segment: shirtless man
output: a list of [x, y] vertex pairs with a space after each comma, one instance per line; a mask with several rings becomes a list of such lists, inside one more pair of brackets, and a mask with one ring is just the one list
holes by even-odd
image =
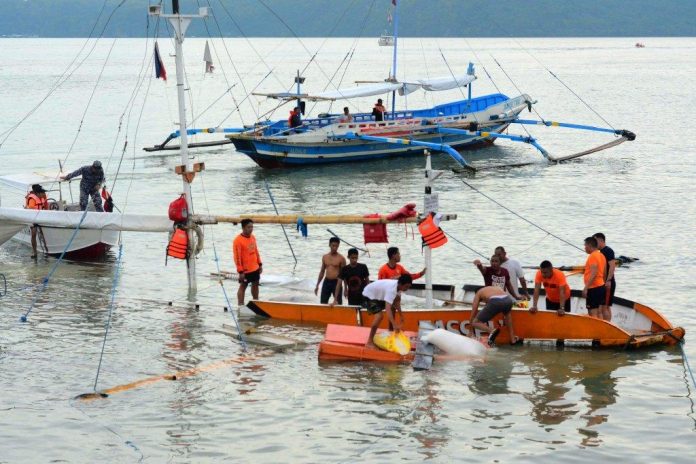
[[[473, 337], [475, 328], [485, 332], [490, 332], [488, 340], [488, 345], [493, 346], [495, 339], [499, 333], [500, 328], [496, 328], [491, 332], [487, 323], [495, 316], [503, 312], [504, 322], [508, 329], [512, 345], [518, 343], [520, 339], [514, 335], [511, 312], [514, 302], [511, 296], [498, 286], [486, 286], [478, 290], [473, 301], [470, 322], [469, 336]], [[486, 302], [485, 306], [479, 313], [478, 308], [481, 302]]]
[[322, 257], [322, 264], [314, 292], [316, 296], [319, 290], [319, 286], [323, 278], [323, 283], [321, 291], [320, 302], [327, 305], [331, 296], [337, 291], [338, 299], [338, 304], [342, 304], [342, 290], [336, 288], [338, 283], [338, 278], [342, 269], [346, 264], [346, 258], [337, 252], [341, 241], [337, 237], [332, 237], [329, 241], [330, 252], [326, 254]]

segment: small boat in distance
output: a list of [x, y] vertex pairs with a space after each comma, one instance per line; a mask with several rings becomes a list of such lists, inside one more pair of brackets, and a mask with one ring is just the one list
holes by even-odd
[[635, 42], [635, 47], [638, 48], [645, 48], [645, 45], [643, 43], [639, 42], [637, 42], [636, 44]]
[[388, 35], [386, 32], [380, 36], [378, 40], [378, 45], [381, 46], [394, 46], [394, 41], [395, 43], [394, 36], [392, 35]]

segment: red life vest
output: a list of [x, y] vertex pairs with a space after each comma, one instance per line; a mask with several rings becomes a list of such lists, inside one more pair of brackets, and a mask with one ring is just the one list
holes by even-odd
[[[379, 223], [377, 224], [363, 224], [364, 230], [364, 243], [388, 243], [387, 227], [386, 223]], [[380, 214], [371, 214], [363, 217], [368, 218], [380, 217]]]
[[181, 194], [181, 196], [172, 202], [170, 203], [168, 212], [170, 220], [174, 221], [176, 223], [185, 223], [188, 218], [188, 212], [186, 199], [184, 194]]
[[[45, 210], [49, 209], [48, 206], [48, 202], [47, 198], [42, 198], [33, 192], [29, 192], [25, 197], [25, 208], [30, 209]], [[34, 201], [34, 206], [30, 207], [29, 204], [30, 199]]]
[[437, 248], [447, 243], [448, 239], [440, 227], [436, 225], [433, 218], [434, 214], [431, 213], [417, 226], [422, 236], [423, 244], [428, 246], [432, 249]]
[[176, 227], [167, 247], [167, 256], [179, 259], [186, 259], [189, 257], [188, 246], [188, 234], [186, 230], [178, 227]]

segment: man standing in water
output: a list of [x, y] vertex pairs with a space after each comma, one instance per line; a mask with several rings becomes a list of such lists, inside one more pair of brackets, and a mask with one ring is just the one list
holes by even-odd
[[592, 237], [587, 237], [584, 242], [585, 251], [589, 255], [585, 263], [584, 276], [584, 287], [582, 293], [586, 300], [586, 306], [588, 310], [588, 314], [593, 317], [603, 319], [603, 314], [601, 314], [600, 309], [605, 303], [605, 286], [604, 273], [606, 266], [606, 260], [603, 255], [597, 248], [597, 240]]
[[239, 276], [238, 280], [240, 285], [237, 294], [238, 306], [241, 308], [244, 304], [245, 291], [248, 285], [251, 284], [251, 293], [253, 299], [259, 299], [259, 282], [262, 271], [262, 264], [259, 253], [255, 236], [253, 234], [253, 220], [244, 218], [241, 222], [242, 232], [234, 239], [233, 246], [234, 259]]
[[340, 244], [340, 239], [334, 236], [330, 238], [329, 243], [330, 251], [322, 257], [322, 264], [314, 292], [316, 296], [319, 290], [319, 286], [323, 278], [320, 300], [320, 304], [328, 304], [330, 297], [336, 293], [338, 295], [337, 302], [342, 305], [342, 288], [338, 285], [339, 281], [338, 278], [342, 269], [346, 264], [346, 258], [337, 252]]
[[84, 166], [67, 175], [61, 177], [62, 180], [69, 180], [75, 177], [81, 176], [80, 187], [80, 207], [83, 212], [87, 209], [88, 201], [90, 195], [94, 204], [96, 212], [104, 212], [102, 205], [102, 201], [99, 190], [100, 186], [105, 181], [103, 168], [101, 162], [97, 160], [90, 166]]
[[593, 235], [597, 242], [599, 250], [605, 258], [607, 263], [605, 274], [605, 303], [600, 309], [603, 320], [611, 321], [612, 315], [611, 310], [616, 288], [615, 275], [616, 265], [615, 254], [612, 248], [606, 245], [606, 239], [604, 234], [600, 232]]
[[[404, 320], [400, 305], [401, 293], [406, 291], [411, 287], [412, 279], [409, 273], [401, 276], [396, 280], [391, 279], [377, 280], [367, 285], [363, 291], [363, 305], [369, 314], [375, 315], [366, 346], [374, 348], [373, 338], [382, 320], [384, 315], [382, 311], [386, 312], [390, 326], [395, 331], [400, 331]], [[398, 324], [394, 315], [397, 310], [400, 316]]]
[[349, 305], [360, 306], [363, 300], [362, 292], [369, 282], [369, 271], [366, 265], [358, 262], [359, 253], [355, 247], [348, 250], [348, 256], [349, 264], [343, 267], [340, 273], [334, 296], [334, 304], [339, 301], [341, 287], [345, 288], [344, 292]]
[[[486, 286], [477, 291], [472, 304], [472, 310], [470, 320], [469, 336], [473, 337], [475, 333], [474, 329], [478, 329], [485, 332], [490, 332], [488, 343], [490, 346], [494, 345], [495, 340], [499, 333], [500, 328], [496, 328], [491, 332], [488, 322], [499, 313], [503, 313], [504, 323], [508, 328], [511, 344], [515, 344], [520, 341], [518, 337], [514, 335], [511, 312], [514, 301], [504, 290], [497, 286]], [[481, 302], [487, 303], [479, 313], [478, 308]]]

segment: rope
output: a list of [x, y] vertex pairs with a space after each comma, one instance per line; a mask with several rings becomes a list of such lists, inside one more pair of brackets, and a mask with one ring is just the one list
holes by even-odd
[[96, 392], [100, 371], [102, 366], [102, 362], [107, 338], [110, 327], [114, 305], [115, 295], [119, 277], [123, 251], [123, 245], [121, 241], [119, 244], [119, 252], [116, 264], [112, 286], [111, 293], [110, 307], [105, 327], [105, 331], [98, 365], [93, 388], [94, 392]]
[[361, 248], [350, 243], [344, 240], [331, 230], [327, 228], [326, 230], [334, 237], [338, 238], [340, 241], [348, 245], [349, 246], [365, 253], [368, 253], [368, 250], [366, 249]]
[[[298, 261], [290, 241], [284, 226], [283, 224], [279, 224], [282, 230], [295, 262], [295, 268], [298, 263]], [[264, 179], [264, 184], [267, 192], [272, 203], [274, 209], [277, 216], [279, 216], [279, 212], [277, 207], [273, 196], [268, 183], [266, 179]]]
[[477, 193], [481, 195], [494, 203], [507, 211], [531, 225], [536, 228], [542, 231], [564, 243], [576, 249], [584, 252], [584, 250], [547, 230], [531, 221], [527, 219], [518, 213], [505, 206], [491, 197], [482, 192], [470, 184], [460, 177], [462, 183]]
[[443, 231], [448, 237], [452, 239], [457, 243], [463, 246], [486, 260], [490, 258], [489, 256], [486, 256], [482, 253], [470, 247], [447, 232], [443, 230]]
[[87, 214], [87, 210], [85, 210], [81, 218], [69, 240], [58, 259], [53, 265], [47, 276], [42, 281], [43, 286], [35, 295], [27, 312], [20, 317], [20, 322], [27, 322], [27, 318], [33, 309], [39, 296], [45, 291], [52, 276], [62, 261], [68, 249], [71, 245], [79, 230]]
[[689, 363], [687, 355], [683, 347], [685, 343], [683, 339], [681, 340], [680, 340], [678, 344], [681, 350], [683, 359], [684, 360], [684, 364], [688, 370], [695, 388], [696, 388], [696, 379], [692, 370]]

